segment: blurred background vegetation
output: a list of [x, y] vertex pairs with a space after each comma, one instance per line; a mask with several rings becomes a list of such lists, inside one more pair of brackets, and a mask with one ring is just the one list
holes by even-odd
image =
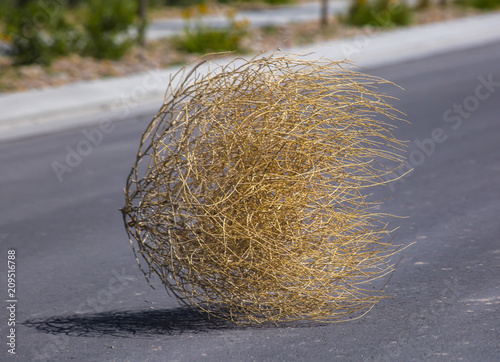
[[126, 53], [134, 44], [133, 29], [137, 25], [138, 2], [134, 0], [66, 0], [51, 1], [29, 0], [3, 0], [0, 10], [0, 19], [6, 39], [12, 46], [12, 54], [16, 64], [49, 64], [55, 57], [76, 53], [98, 58], [118, 59]]
[[[100, 59], [120, 59], [133, 47], [145, 44], [145, 32], [150, 14], [177, 11], [184, 16], [186, 25], [183, 33], [168, 40], [177, 50], [189, 53], [217, 52], [230, 50], [243, 51], [242, 42], [249, 28], [250, 23], [234, 20], [238, 8], [253, 6], [271, 6], [292, 4], [295, 0], [40, 0], [0, 0], [0, 41], [9, 48], [8, 56], [12, 57], [14, 65], [38, 64], [49, 65], [56, 58], [73, 54]], [[448, 6], [452, 0], [419, 0], [411, 7], [406, 0], [351, 0], [351, 5], [347, 13], [338, 17], [339, 22], [353, 26], [388, 27], [409, 25], [413, 22], [415, 11], [431, 6], [431, 2], [440, 6]], [[203, 24], [203, 16], [214, 6], [230, 7], [235, 10], [227, 12], [228, 24], [225, 28], [212, 28]], [[500, 7], [500, 0], [453, 0], [461, 6], [483, 9], [492, 9]], [[328, 3], [335, 0], [320, 0], [326, 13]], [[326, 17], [322, 17], [318, 13], [318, 20], [322, 25], [326, 25]]]

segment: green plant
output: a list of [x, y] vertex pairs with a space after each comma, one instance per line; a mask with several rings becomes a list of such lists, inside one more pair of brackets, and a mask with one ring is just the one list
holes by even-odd
[[490, 9], [494, 9], [500, 7], [500, 0], [458, 0], [458, 4], [465, 6], [473, 7], [479, 9], [485, 9], [483, 10]]
[[232, 4], [236, 5], [241, 4], [262, 3], [272, 5], [286, 5], [290, 4], [295, 3], [295, 0], [218, 0], [218, 2], [226, 4]]
[[68, 54], [76, 50], [81, 39], [81, 34], [74, 25], [68, 21], [66, 7], [62, 5], [54, 8], [47, 8], [43, 2], [37, 1], [26, 0], [24, 1], [12, 1], [8, 3], [4, 3], [1, 9], [2, 19], [5, 29], [6, 37], [11, 46], [15, 63], [20, 65], [25, 64], [50, 64], [55, 57]]
[[88, 4], [88, 14], [84, 24], [85, 33], [87, 37], [85, 51], [86, 54], [99, 59], [105, 58], [112, 59], [117, 59], [123, 56], [131, 47], [135, 40], [130, 31], [134, 28], [137, 11], [137, 1], [131, 0], [109, 0], [105, 1], [97, 0], [90, 0]]
[[270, 25], [266, 25], [262, 27], [261, 28], [262, 32], [267, 35], [274, 35], [279, 33], [280, 32], [280, 28], [278, 26], [271, 24]]
[[420, 10], [423, 9], [429, 8], [431, 4], [431, 0], [418, 0], [417, 4], [416, 5], [416, 9]]
[[[15, 64], [50, 64], [54, 58], [73, 53], [81, 53], [97, 58], [118, 59], [126, 53], [136, 40], [132, 34], [137, 15], [137, 0], [90, 0], [85, 4], [81, 1], [72, 1], [68, 3], [58, 2], [57, 6], [49, 6], [44, 2], [37, 0], [11, 0], [1, 5], [0, 9], [5, 35], [1, 37], [8, 40], [12, 48]], [[75, 8], [80, 2], [83, 6]], [[69, 5], [73, 13], [69, 14]]]
[[227, 51], [241, 51], [241, 41], [247, 33], [248, 21], [236, 21], [234, 18], [234, 13], [228, 14], [229, 25], [222, 28], [216, 28], [205, 25], [202, 21], [200, 16], [204, 11], [204, 7], [200, 6], [194, 25], [191, 21], [191, 13], [187, 13], [187, 23], [184, 29], [184, 33], [180, 36], [174, 39], [174, 43], [178, 49], [184, 51], [192, 53], [222, 52]]
[[413, 11], [406, 4], [398, 2], [393, 2], [389, 0], [378, 0], [374, 2], [369, 2], [365, 0], [355, 0], [349, 10], [349, 12], [345, 20], [349, 24], [358, 26], [369, 25], [375, 27], [389, 27], [401, 25], [410, 25], [413, 19]]
[[149, 0], [148, 5], [152, 7], [161, 7], [165, 6], [178, 7], [188, 7], [201, 4], [201, 3], [205, 3], [208, 1], [204, 0]]
[[233, 31], [229, 28], [220, 29], [212, 28], [202, 25], [198, 25], [193, 29], [186, 28], [182, 37], [178, 38], [175, 43], [179, 49], [192, 53], [222, 52], [226, 51], [240, 50], [241, 33]]
[[272, 5], [282, 5], [291, 4], [295, 2], [294, 0], [261, 0], [265, 3]]

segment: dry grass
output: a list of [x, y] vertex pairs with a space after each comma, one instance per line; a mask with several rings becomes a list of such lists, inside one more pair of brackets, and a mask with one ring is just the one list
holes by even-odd
[[398, 120], [398, 114], [374, 88], [384, 80], [346, 69], [347, 64], [328, 60], [310, 61], [299, 55], [275, 54], [247, 60], [239, 58], [225, 66], [213, 69], [206, 76], [194, 69], [188, 74], [181, 72], [171, 81], [165, 104], [144, 133], [137, 158], [126, 185], [126, 205], [122, 210], [132, 245], [144, 259], [142, 268], [148, 279], [154, 274], [185, 305], [199, 307], [211, 314], [238, 322], [276, 322], [303, 319], [339, 321], [352, 314], [360, 316], [385, 296], [381, 289], [374, 290], [369, 282], [388, 276], [395, 269], [390, 259], [399, 249], [387, 240], [390, 232], [380, 220], [384, 217], [371, 209], [380, 203], [365, 201], [371, 188], [385, 183], [385, 176], [393, 171], [382, 165], [385, 160], [402, 164], [402, 143], [392, 136], [389, 120]]

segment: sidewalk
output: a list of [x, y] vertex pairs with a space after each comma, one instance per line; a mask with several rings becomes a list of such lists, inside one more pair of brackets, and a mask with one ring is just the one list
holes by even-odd
[[[114, 121], [124, 120], [129, 117], [152, 114], [161, 106], [170, 76], [180, 68], [169, 68], [123, 78], [76, 83], [58, 88], [0, 95], [0, 142], [93, 125], [104, 119]], [[484, 15], [401, 29], [374, 35], [367, 35], [324, 43], [301, 48], [282, 49], [287, 52], [296, 53], [306, 51], [313, 51], [311, 58], [325, 57], [333, 60], [352, 59], [360, 66], [369, 67], [388, 65], [408, 60], [422, 58], [430, 55], [439, 54], [500, 40], [500, 13], [493, 13]], [[221, 59], [217, 62], [221, 64], [228, 60]], [[207, 68], [200, 67], [200, 72]]]
[[[298, 23], [318, 20], [320, 16], [321, 2], [308, 2], [262, 10], [243, 10], [238, 12], [235, 17], [236, 21], [245, 20], [250, 21], [250, 27], [260, 27], [272, 25], [279, 26], [291, 23]], [[171, 18], [169, 19], [159, 20], [153, 21], [147, 31], [146, 35], [148, 39], [156, 39], [164, 37], [168, 37], [182, 32], [187, 22], [181, 18]], [[203, 24], [212, 27], [222, 27], [226, 26], [231, 22], [228, 18], [222, 15], [210, 15], [202, 17]], [[328, 2], [328, 14], [331, 15], [347, 12], [350, 2], [350, 0], [337, 0]]]

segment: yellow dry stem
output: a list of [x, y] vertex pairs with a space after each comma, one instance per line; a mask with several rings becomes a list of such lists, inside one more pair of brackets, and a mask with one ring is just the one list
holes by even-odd
[[142, 137], [139, 153], [126, 185], [126, 206], [122, 209], [127, 230], [147, 266], [141, 267], [148, 278], [155, 273], [165, 286], [182, 304], [199, 307], [211, 314], [238, 322], [275, 322], [302, 319], [337, 321], [353, 313], [361, 314], [384, 296], [381, 289], [374, 290], [366, 283], [390, 274], [395, 266], [389, 261], [398, 249], [386, 240], [390, 233], [372, 208], [377, 202], [364, 201], [371, 187], [383, 184], [394, 169], [383, 166], [384, 161], [401, 165], [401, 143], [391, 133], [393, 126], [385, 121], [399, 119], [396, 111], [373, 89], [384, 80], [343, 68], [344, 63], [325, 60], [309, 61], [299, 55], [276, 54], [247, 60], [238, 59], [203, 76], [196, 69], [186, 76], [182, 71], [171, 82], [167, 100]]

